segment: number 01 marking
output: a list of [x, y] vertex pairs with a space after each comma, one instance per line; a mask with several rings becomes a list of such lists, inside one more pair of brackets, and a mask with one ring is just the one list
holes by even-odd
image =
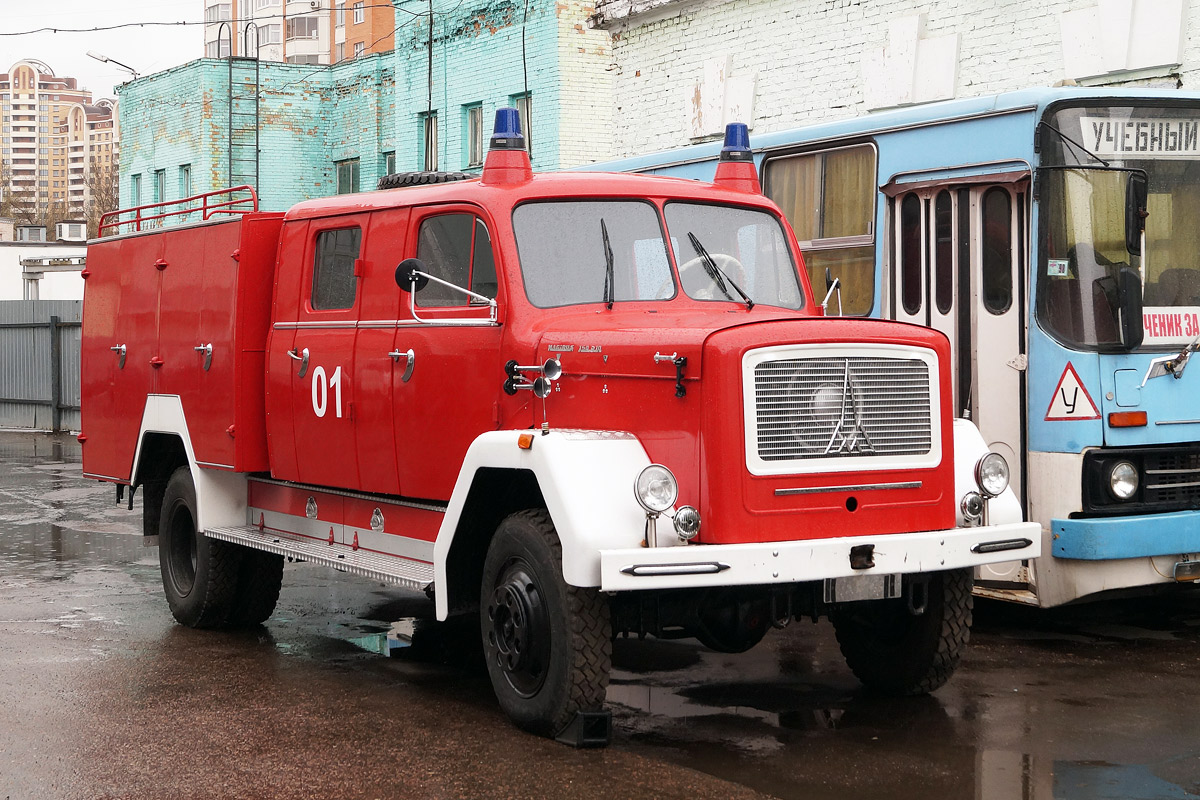
[[327, 412], [328, 395], [331, 388], [334, 396], [334, 408], [336, 418], [342, 418], [341, 377], [341, 366], [336, 367], [332, 376], [327, 379], [326, 372], [322, 366], [316, 366], [313, 372], [312, 383], [312, 401], [314, 412], [318, 418], [323, 418]]

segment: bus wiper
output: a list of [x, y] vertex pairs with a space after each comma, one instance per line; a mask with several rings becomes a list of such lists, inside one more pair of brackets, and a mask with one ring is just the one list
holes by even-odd
[[688, 233], [689, 240], [700, 259], [703, 266], [709, 277], [729, 300], [736, 301], [730, 293], [726, 285], [726, 280], [741, 297], [747, 306], [747, 310], [752, 310], [755, 302], [718, 266], [716, 262], [703, 246], [693, 232]]
[[613, 307], [615, 292], [614, 258], [605, 221], [602, 217], [600, 221], [606, 267], [603, 300], [610, 311]]
[[1176, 379], [1181, 378], [1192, 353], [1200, 349], [1200, 335], [1196, 336], [1189, 344], [1185, 345], [1177, 355], [1161, 357], [1152, 360], [1143, 379], [1141, 386], [1145, 386], [1150, 379], [1169, 374]]
[[1080, 151], [1084, 154], [1098, 162], [1105, 167], [1109, 167], [1109, 163], [1104, 159], [1093, 153], [1081, 144], [1072, 139], [1053, 126], [1043, 120], [1040, 125], [1048, 129], [1052, 132], [1062, 141], [1072, 146]]

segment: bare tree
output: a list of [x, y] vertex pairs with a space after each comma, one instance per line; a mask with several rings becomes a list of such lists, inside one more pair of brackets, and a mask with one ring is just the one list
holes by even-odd
[[14, 181], [11, 164], [4, 159], [0, 164], [0, 216], [12, 218], [17, 225], [25, 225], [34, 224], [38, 216], [38, 211], [35, 191], [30, 187], [22, 186]]
[[103, 213], [119, 209], [119, 194], [118, 171], [116, 163], [110, 164], [103, 164], [94, 159], [91, 163], [85, 179], [88, 190], [88, 200], [86, 210], [86, 216], [89, 237], [94, 239], [98, 234], [99, 223]]

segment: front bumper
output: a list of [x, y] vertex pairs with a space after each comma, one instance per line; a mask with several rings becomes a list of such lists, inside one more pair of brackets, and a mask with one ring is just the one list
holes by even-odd
[[[1041, 527], [1036, 523], [1018, 523], [927, 532], [781, 542], [722, 545], [696, 545], [650, 548], [628, 548], [601, 551], [601, 590], [606, 591], [645, 590], [795, 583], [868, 574], [911, 574], [972, 567], [990, 563], [1036, 558], [1041, 552]], [[855, 570], [851, 565], [851, 548], [870, 546], [874, 567]]]
[[1160, 514], [1083, 519], [1051, 519], [1052, 540], [1051, 551], [1054, 558], [1084, 560], [1107, 560], [1200, 553], [1200, 511], [1179, 511]]

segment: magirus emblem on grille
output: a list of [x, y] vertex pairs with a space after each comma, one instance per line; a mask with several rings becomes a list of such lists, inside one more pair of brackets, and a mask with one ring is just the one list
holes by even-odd
[[838, 406], [836, 410], [832, 408], [835, 397], [826, 395], [822, 402], [817, 399], [823, 391], [833, 387], [827, 383], [819, 389], [814, 400], [814, 406], [821, 402], [825, 410], [831, 412], [830, 416], [836, 419], [824, 451], [825, 455], [873, 453], [874, 449], [863, 427], [860, 394], [851, 374], [850, 363], [848, 358], [845, 362], [840, 395], [836, 400]]

